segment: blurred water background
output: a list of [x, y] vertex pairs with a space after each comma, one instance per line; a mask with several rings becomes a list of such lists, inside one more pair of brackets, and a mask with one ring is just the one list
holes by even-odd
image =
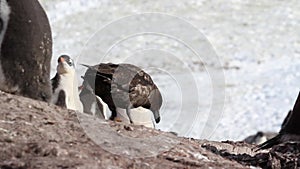
[[[57, 59], [60, 54], [70, 54], [78, 63], [97, 64], [101, 61], [118, 63], [122, 62], [133, 63], [145, 68], [151, 75], [162, 91], [165, 102], [162, 109], [162, 122], [156, 127], [162, 130], [178, 132], [182, 136], [215, 140], [240, 140], [259, 130], [266, 131], [278, 131], [282, 122], [288, 111], [293, 105], [299, 91], [300, 75], [300, 2], [295, 0], [287, 2], [278, 0], [270, 1], [231, 0], [227, 1], [215, 0], [211, 1], [197, 0], [180, 1], [176, 0], [154, 1], [132, 0], [40, 0], [48, 15], [52, 28], [54, 43], [51, 75], [54, 76]], [[153, 12], [177, 17], [187, 22], [197, 28], [212, 46], [222, 66], [219, 66], [205, 57], [195, 57], [193, 52], [182, 43], [169, 37], [155, 34], [144, 34], [128, 38], [110, 49], [100, 47], [111, 42], [114, 32], [126, 29], [131, 29], [130, 25], [123, 27], [114, 27], [107, 33], [103, 35], [100, 31], [124, 17], [141, 14], [146, 12]], [[212, 87], [211, 75], [206, 67], [212, 67], [220, 73], [224, 72], [225, 84], [220, 83], [220, 91], [224, 89], [226, 97], [219, 103], [212, 102], [212, 96], [219, 96]], [[188, 31], [184, 31], [185, 37], [193, 37], [192, 42], [203, 40], [200, 34], [195, 35]], [[206, 123], [211, 114], [210, 109], [214, 106], [222, 107], [222, 111], [215, 113], [213, 119]], [[84, 74], [85, 68], [77, 64], [77, 72], [79, 77]], [[174, 31], [183, 32], [185, 26], [179, 24]], [[204, 128], [212, 134], [208, 137], [203, 135]], [[162, 25], [167, 23], [157, 23]], [[96, 38], [100, 34], [100, 38]]]

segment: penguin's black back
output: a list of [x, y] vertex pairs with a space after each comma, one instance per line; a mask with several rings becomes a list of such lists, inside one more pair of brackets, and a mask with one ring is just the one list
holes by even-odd
[[50, 72], [50, 64], [52, 52], [52, 37], [49, 22], [45, 12], [37, 0], [8, 0], [8, 5], [11, 11], [9, 16], [9, 20], [1, 48], [1, 60], [3, 72], [6, 79], [6, 83], [8, 87], [18, 86], [16, 93], [31, 98], [46, 101], [50, 101], [51, 95]]
[[289, 112], [283, 123], [282, 127], [280, 131], [281, 134], [285, 134], [286, 133], [298, 135], [300, 136], [300, 93], [299, 93], [295, 103], [292, 111]]

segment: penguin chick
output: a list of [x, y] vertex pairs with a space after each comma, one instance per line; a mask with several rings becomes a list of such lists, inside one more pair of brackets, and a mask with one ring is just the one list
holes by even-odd
[[59, 106], [78, 111], [83, 112], [83, 107], [81, 102], [79, 98], [78, 85], [74, 64], [73, 60], [67, 55], [61, 55], [58, 59], [57, 73], [56, 73], [55, 77], [51, 79], [52, 87], [52, 96], [51, 103], [52, 103]]
[[83, 109], [84, 113], [90, 114], [95, 116], [101, 119], [105, 119], [106, 110], [105, 105], [106, 105], [98, 96], [94, 94], [93, 89], [90, 88], [89, 85], [84, 82], [80, 88], [80, 93], [79, 95], [81, 103], [82, 101]]
[[263, 142], [267, 142], [266, 141], [271, 139], [277, 135], [277, 133], [275, 132], [266, 132], [258, 131], [257, 133], [248, 137], [243, 140], [244, 141], [247, 143], [252, 144], [262, 144]]
[[[154, 121], [153, 123], [152, 116], [152, 112], [149, 110], [142, 107], [138, 107], [138, 108], [131, 109], [131, 113], [132, 123], [136, 125], [142, 125], [146, 127], [153, 128], [155, 128]], [[126, 109], [118, 108], [117, 106], [117, 115], [114, 120], [115, 121], [126, 123], [130, 124], [130, 120], [126, 113]]]

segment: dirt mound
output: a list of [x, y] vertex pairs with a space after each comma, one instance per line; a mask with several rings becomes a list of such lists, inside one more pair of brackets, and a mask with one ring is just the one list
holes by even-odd
[[299, 149], [294, 148], [300, 145], [290, 144], [283, 149], [274, 149], [259, 158], [261, 153], [255, 154], [252, 150], [253, 146], [245, 143], [239, 143], [227, 142], [223, 143], [201, 140], [197, 140], [178, 137], [172, 134], [140, 126], [127, 125], [108, 121], [103, 121], [91, 116], [60, 108], [56, 106], [22, 97], [4, 93], [0, 93], [0, 168], [114, 168], [197, 168], [201, 167], [206, 168], [248, 168], [250, 165], [263, 167], [270, 166], [266, 160], [272, 161], [276, 166], [280, 165], [284, 167], [293, 166], [299, 166], [298, 162], [287, 161], [299, 157]]

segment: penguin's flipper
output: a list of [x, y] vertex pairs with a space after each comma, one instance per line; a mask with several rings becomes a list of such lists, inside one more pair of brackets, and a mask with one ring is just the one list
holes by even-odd
[[54, 93], [55, 90], [58, 86], [60, 82], [60, 75], [59, 77], [58, 73], [56, 73], [55, 78], [54, 76], [51, 80], [52, 92]]
[[61, 91], [59, 92], [57, 101], [55, 105], [65, 108], [67, 108], [66, 101], [66, 95], [64, 91], [63, 90], [59, 90]]
[[267, 141], [255, 147], [255, 152], [256, 152], [263, 149], [267, 149], [273, 147], [273, 146], [281, 143], [280, 140], [282, 136], [282, 134], [278, 134], [278, 135]]

